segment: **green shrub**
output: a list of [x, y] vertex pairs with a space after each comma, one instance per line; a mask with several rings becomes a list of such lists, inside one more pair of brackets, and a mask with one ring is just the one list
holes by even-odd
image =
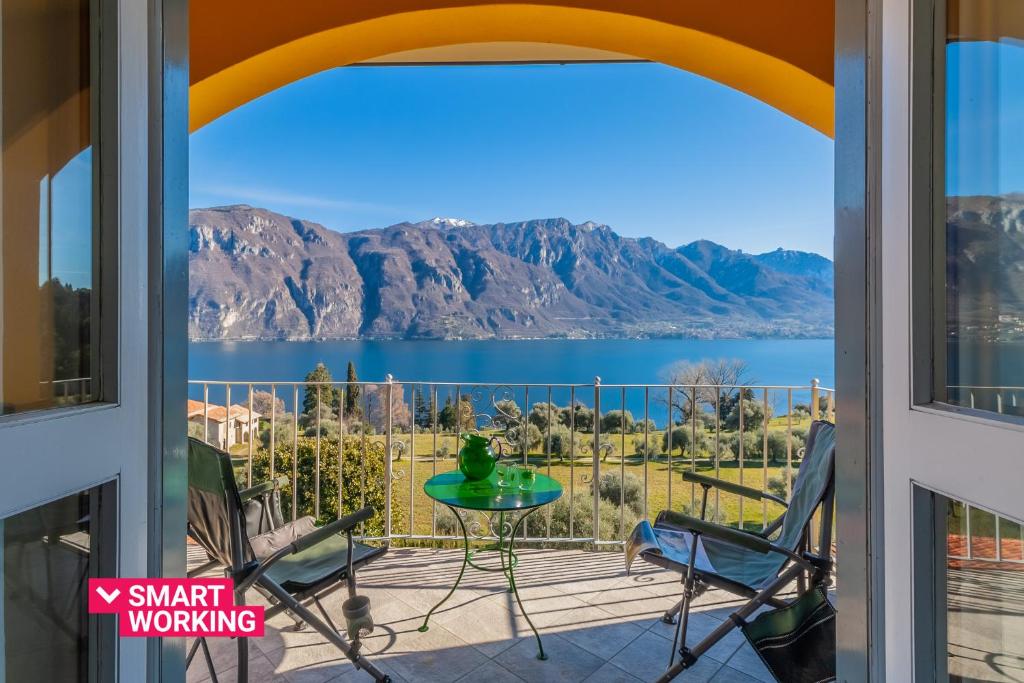
[[[763, 403], [753, 398], [746, 398], [742, 400], [743, 411], [743, 425], [744, 431], [754, 431], [761, 428], [765, 421], [765, 409]], [[724, 418], [721, 428], [729, 430], [738, 430], [740, 418], [740, 401], [736, 398]], [[770, 409], [767, 418], [771, 418]], [[744, 389], [744, 394], [748, 393]]]
[[[762, 444], [761, 439], [755, 433], [744, 431], [742, 440], [744, 461], [745, 459], [761, 458]], [[721, 437], [722, 456], [725, 457], [731, 454], [732, 458], [739, 459], [739, 448], [740, 438], [737, 432], [723, 433]]]
[[542, 446], [544, 442], [544, 435], [540, 429], [535, 425], [531, 423], [526, 423], [525, 440], [529, 450], [536, 450]]
[[601, 418], [600, 424], [602, 433], [613, 433], [617, 434], [622, 432], [629, 433], [634, 431], [634, 419], [631, 411], [612, 410], [605, 413]]
[[549, 454], [563, 459], [570, 456], [571, 448], [571, 435], [569, 429], [562, 425], [551, 425], [550, 434], [545, 436], [543, 449]]
[[[371, 536], [385, 535], [385, 468], [384, 449], [381, 444], [367, 442], [364, 454], [362, 439], [346, 438], [344, 442], [343, 461], [343, 494], [342, 515], [354, 512], [365, 504], [371, 506], [377, 514], [365, 524], [365, 534]], [[334, 439], [320, 439], [320, 514], [317, 524], [326, 523], [338, 518], [338, 441]], [[297, 516], [313, 515], [315, 499], [316, 438], [300, 437], [298, 441], [298, 487]], [[292, 475], [293, 443], [277, 443], [274, 458], [275, 475]], [[260, 448], [253, 456], [253, 482], [267, 481], [270, 477], [270, 449]], [[392, 488], [392, 529], [402, 529], [406, 512], [399, 502], [401, 497], [398, 488]], [[282, 490], [282, 508], [286, 517], [290, 516], [293, 492], [290, 481]]]
[[541, 402], [533, 404], [527, 420], [543, 432], [547, 430], [549, 423], [549, 414], [552, 421], [557, 423], [562, 409], [552, 403]]
[[[593, 497], [588, 493], [578, 492], [571, 497], [566, 494], [546, 508], [542, 508], [528, 518], [526, 523], [528, 535], [538, 536], [547, 534], [547, 515], [550, 514], [550, 536], [557, 538], [568, 538], [570, 534], [569, 521], [571, 513], [573, 522], [573, 534], [576, 538], [593, 536]], [[621, 509], [614, 503], [603, 499], [599, 501], [600, 540], [618, 540], [625, 537], [635, 526], [639, 518], [628, 506]], [[620, 512], [623, 521], [620, 525]]]
[[[645, 455], [649, 458], [654, 458], [662, 453], [659, 440], [649, 436], [645, 445], [645, 440], [642, 435], [633, 437], [634, 452], [641, 457]], [[664, 438], [660, 440], [665, 441]]]
[[[766, 487], [766, 491], [784, 500], [787, 500], [787, 490], [785, 476], [783, 473], [769, 478]], [[797, 476], [797, 469], [793, 468], [790, 472], [790, 485], [794, 484]]]
[[[662, 435], [661, 444], [661, 449], [666, 452], [673, 451], [678, 448], [682, 454], [690, 448], [692, 439], [694, 435], [694, 431], [691, 425], [688, 425], [674, 427], [671, 431], [667, 431]], [[705, 449], [707, 445], [707, 434], [698, 426], [696, 433], [696, 450], [700, 451]], [[671, 448], [669, 445], [669, 440], [671, 436]]]
[[625, 505], [638, 515], [642, 512], [643, 504], [642, 498], [643, 494], [643, 486], [641, 480], [631, 472], [626, 472], [623, 479], [618, 471], [609, 471], [601, 474], [598, 483], [599, 496], [604, 501], [608, 501], [618, 506], [621, 500]]
[[578, 432], [592, 432], [594, 423], [594, 415], [593, 410], [577, 402], [574, 408], [570, 407], [561, 408], [559, 414], [559, 420], [562, 425], [568, 428], [574, 428]]
[[437, 534], [447, 536], [457, 536], [461, 537], [462, 531], [457, 519], [451, 509], [443, 505], [437, 505], [436, 520], [435, 522]]
[[647, 432], [653, 432], [657, 430], [657, 427], [653, 419], [640, 419], [635, 422], [633, 432], [637, 434], [643, 434], [646, 426]]

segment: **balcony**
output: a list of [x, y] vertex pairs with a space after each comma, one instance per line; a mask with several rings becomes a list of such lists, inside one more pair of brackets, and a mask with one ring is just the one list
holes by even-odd
[[[358, 574], [360, 591], [370, 596], [378, 629], [367, 642], [367, 653], [397, 681], [497, 680], [631, 681], [655, 679], [667, 666], [674, 628], [659, 619], [680, 597], [679, 576], [639, 562], [627, 577], [620, 546], [635, 524], [665, 508], [696, 511], [701, 492], [682, 480], [681, 471], [694, 470], [787, 496], [811, 419], [834, 416], [834, 391], [813, 381], [804, 386], [624, 385], [482, 385], [396, 381], [390, 377], [379, 383], [324, 383], [191, 382], [189, 412], [189, 434], [231, 451], [240, 487], [285, 475], [290, 481], [281, 492], [285, 516], [314, 515], [322, 523], [369, 503], [379, 513], [362, 531], [363, 540], [391, 543], [391, 552]], [[543, 638], [550, 659], [538, 662], [535, 642], [501, 574], [468, 571], [457, 591], [432, 618], [429, 632], [417, 631], [426, 614], [456, 582], [463, 556], [459, 526], [452, 511], [427, 499], [422, 485], [430, 476], [457, 468], [458, 434], [470, 428], [492, 437], [506, 458], [533, 465], [562, 484], [564, 497], [533, 515], [515, 540], [520, 560], [516, 573], [524, 605]], [[268, 633], [251, 648], [251, 680], [347, 681], [369, 679], [312, 629], [294, 632], [286, 615], [268, 622]], [[773, 680], [739, 632], [733, 632], [680, 679], [707, 681]], [[728, 493], [714, 493], [709, 501], [708, 518], [759, 530], [783, 511], [775, 503], [745, 501]], [[735, 603], [727, 592], [711, 590], [698, 599], [687, 640], [697, 641], [723, 620]], [[496, 540], [495, 516], [469, 512], [461, 515], [475, 546]], [[229, 642], [212, 643], [215, 668], [230, 680], [236, 652]], [[206, 681], [207, 667], [199, 654], [189, 670], [189, 680]], [[207, 560], [199, 548], [190, 546], [194, 566]], [[340, 613], [340, 596], [325, 602], [329, 613]]]

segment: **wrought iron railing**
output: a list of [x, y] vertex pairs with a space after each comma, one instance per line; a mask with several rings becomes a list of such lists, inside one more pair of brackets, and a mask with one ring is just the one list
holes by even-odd
[[1020, 416], [1024, 415], [1024, 387], [1018, 386], [986, 386], [964, 385], [952, 385], [947, 387], [947, 400], [958, 405], [1004, 414]]
[[[835, 419], [835, 392], [814, 380], [805, 386], [646, 385], [604, 384], [597, 377], [592, 384], [482, 384], [396, 381], [390, 375], [382, 382], [320, 382], [190, 381], [189, 433], [232, 452], [241, 483], [251, 485], [285, 474], [291, 480], [283, 492], [292, 518], [307, 514], [326, 519], [367, 503], [380, 509], [379, 522], [363, 531], [366, 538], [455, 540], [457, 531], [448, 511], [427, 499], [421, 484], [428, 476], [457, 467], [458, 433], [474, 429], [497, 438], [505, 457], [535, 465], [564, 484], [565, 496], [525, 525], [523, 541], [607, 544], [621, 543], [639, 518], [652, 518], [662, 509], [693, 510], [700, 494], [680, 473], [691, 468], [757, 488], [773, 488], [788, 497], [811, 419]], [[759, 529], [783, 511], [767, 501], [756, 503], [716, 490], [709, 501], [709, 513], [721, 521]], [[493, 537], [490, 518], [466, 519], [475, 537]]]
[[947, 514], [947, 546], [949, 559], [963, 561], [1001, 564], [1006, 563], [1024, 564], [1024, 525], [1021, 521], [1010, 518], [978, 506], [950, 499]]

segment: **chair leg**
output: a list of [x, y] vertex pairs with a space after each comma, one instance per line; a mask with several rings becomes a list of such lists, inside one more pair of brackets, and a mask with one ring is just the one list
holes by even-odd
[[681, 599], [673, 606], [665, 611], [661, 618], [662, 623], [671, 624], [676, 624], [676, 617], [679, 613], [683, 604], [683, 600]]
[[[665, 611], [661, 618], [661, 622], [672, 625], [676, 623], [675, 619], [682, 609], [683, 601], [681, 598], [674, 606]], [[706, 592], [707, 588], [706, 584], [695, 581], [693, 588], [693, 599], [699, 598]]]
[[[290, 610], [284, 608], [283, 612], [294, 622], [293, 630], [297, 632], [304, 630], [306, 624], [303, 619]], [[272, 605], [278, 601], [265, 589], [257, 584], [252, 587]]]
[[201, 645], [208, 669], [210, 675], [211, 683], [218, 683], [218, 679], [216, 673], [214, 664], [208, 645], [206, 638], [205, 637], [200, 639]]
[[733, 613], [715, 629], [692, 648], [688, 649], [683, 658], [678, 662], [671, 666], [658, 678], [656, 683], [667, 683], [691, 666], [700, 657], [730, 632], [741, 624], [764, 604], [772, 604], [775, 599], [775, 595], [794, 580], [804, 570], [798, 566], [790, 566], [771, 583]]
[[376, 680], [382, 683], [389, 683], [391, 679], [358, 652], [358, 643], [348, 643], [339, 632], [299, 602], [290, 594], [278, 585], [264, 578], [260, 582], [281, 604], [303, 618], [306, 622], [335, 646], [360, 669], [364, 670]]
[[679, 609], [680, 618], [676, 625], [676, 629], [669, 661], [669, 668], [673, 667], [677, 645], [681, 658], [681, 663], [685, 665], [692, 663], [692, 656], [686, 646], [686, 637], [688, 622], [688, 617], [693, 596], [693, 589], [695, 578], [695, 561], [700, 535], [695, 533], [691, 542], [690, 555], [691, 560], [683, 582], [683, 594]]
[[[248, 637], [236, 637], [237, 653], [237, 683], [249, 683], [248, 670], [249, 658]], [[244, 591], [235, 590], [235, 605], [242, 606], [246, 605]]]

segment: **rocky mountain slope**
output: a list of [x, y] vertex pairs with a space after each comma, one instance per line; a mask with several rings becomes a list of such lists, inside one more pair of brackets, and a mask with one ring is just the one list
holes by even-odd
[[967, 196], [950, 198], [947, 202], [947, 241], [946, 260], [948, 289], [946, 295], [948, 321], [951, 326], [964, 325], [967, 329], [957, 330], [958, 334], [981, 336], [1010, 335], [1020, 339], [1024, 325], [1024, 193], [1012, 193], [1000, 196]]
[[230, 206], [190, 211], [190, 337], [197, 339], [474, 338], [685, 336], [694, 337], [825, 336], [832, 335], [832, 262], [815, 254], [782, 250], [753, 256], [704, 240], [673, 249], [655, 240], [620, 237], [608, 226], [591, 223], [575, 225], [561, 218], [481, 225], [450, 217], [342, 234], [313, 223], [248, 206]]

